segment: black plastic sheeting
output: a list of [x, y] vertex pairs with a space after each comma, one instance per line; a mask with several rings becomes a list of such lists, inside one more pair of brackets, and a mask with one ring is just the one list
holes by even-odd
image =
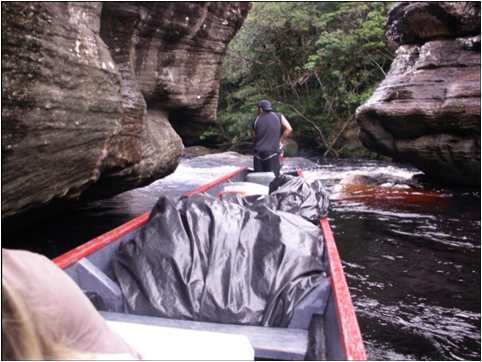
[[255, 195], [242, 197], [235, 194], [226, 194], [222, 196], [223, 199], [243, 205], [249, 208], [267, 207], [274, 211], [284, 211], [298, 215], [318, 225], [321, 218], [326, 216], [329, 208], [329, 196], [320, 179], [308, 182], [302, 177], [293, 176], [284, 174], [277, 177], [269, 184], [269, 195]]
[[[221, 200], [208, 195], [198, 195], [177, 200], [162, 196], [153, 209], [149, 220], [134, 238], [121, 244], [113, 260], [114, 271], [127, 303], [128, 312], [136, 314], [201, 321], [286, 327], [291, 319], [295, 306], [319, 284], [323, 277], [323, 242], [319, 227], [308, 220], [326, 213], [328, 196], [318, 184], [308, 184], [301, 178], [277, 179], [271, 185], [278, 190], [263, 198], [243, 200]], [[307, 218], [278, 209], [298, 212]], [[297, 210], [294, 204], [301, 201]]]

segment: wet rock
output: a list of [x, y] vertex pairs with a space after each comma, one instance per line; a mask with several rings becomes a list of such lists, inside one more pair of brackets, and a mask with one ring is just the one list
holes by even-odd
[[450, 39], [454, 38], [480, 34], [480, 3], [476, 2], [401, 2], [392, 8], [388, 16], [385, 35], [390, 44], [395, 47], [405, 44], [423, 44], [428, 41], [446, 38]]
[[451, 195], [446, 189], [440, 188], [427, 180], [424, 174], [416, 174], [401, 176], [383, 172], [369, 174], [351, 173], [342, 178], [339, 183], [334, 186], [332, 195], [330, 195], [330, 200], [343, 200], [353, 202], [357, 205], [363, 205], [368, 206], [373, 209], [388, 210], [392, 213], [394, 210], [407, 211], [428, 212], [437, 209], [445, 209], [450, 206], [449, 198]]
[[414, 177], [410, 178], [400, 177], [393, 175], [382, 173], [379, 173], [370, 175], [360, 174], [350, 174], [341, 179], [339, 184], [342, 186], [358, 185], [377, 186], [382, 186], [386, 187], [389, 186], [393, 187], [396, 186], [400, 186], [410, 188], [414, 188], [421, 187], [421, 183]]
[[228, 44], [242, 24], [249, 9], [249, 3], [227, 2], [161, 2], [119, 3], [104, 3], [102, 10], [100, 35], [109, 48], [114, 59], [120, 70], [127, 89], [132, 93], [130, 104], [136, 100], [135, 93], [146, 101], [148, 109], [165, 110], [170, 123], [182, 138], [185, 145], [190, 146], [199, 141], [199, 136], [216, 121], [220, 73], [220, 66]]
[[2, 10], [2, 218], [57, 200], [98, 199], [147, 184], [172, 172], [177, 165], [184, 145], [178, 134], [184, 137], [187, 144], [215, 120], [219, 81], [218, 71], [228, 42], [240, 27], [249, 8], [249, 3], [198, 3], [180, 2], [146, 3], [47, 2], [3, 2]]
[[399, 45], [389, 73], [368, 101], [357, 109], [357, 121], [361, 129], [360, 140], [369, 149], [399, 161], [409, 162], [440, 183], [452, 185], [480, 186], [480, 3], [470, 2], [448, 3], [418, 3], [400, 3], [390, 11], [386, 35], [393, 45]]

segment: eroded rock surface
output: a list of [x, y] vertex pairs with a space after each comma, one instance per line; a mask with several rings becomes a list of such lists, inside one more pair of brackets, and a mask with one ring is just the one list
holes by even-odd
[[386, 35], [392, 44], [398, 45], [395, 59], [388, 74], [369, 100], [357, 110], [357, 120], [361, 129], [360, 139], [367, 148], [395, 159], [411, 163], [438, 182], [455, 185], [480, 186], [480, 3], [472, 2], [418, 3], [400, 3], [390, 11]]
[[186, 144], [190, 144], [210, 124], [215, 121], [219, 82], [219, 69], [227, 44], [241, 26], [249, 8], [249, 3], [218, 3], [162, 2], [158, 3], [38, 2], [3, 2], [2, 10], [2, 218], [57, 200], [74, 200], [80, 197], [101, 198], [147, 184], [172, 172], [176, 167], [183, 148], [182, 135]]

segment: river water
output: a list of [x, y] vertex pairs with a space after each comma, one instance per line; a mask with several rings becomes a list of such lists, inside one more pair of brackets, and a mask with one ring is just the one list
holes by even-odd
[[[282, 171], [302, 166], [308, 179], [322, 179], [331, 194], [330, 221], [342, 260], [367, 351], [369, 360], [480, 360], [481, 312], [480, 276], [481, 254], [480, 191], [432, 189], [418, 190], [406, 185], [417, 170], [388, 162], [359, 160], [343, 160], [315, 162], [302, 158], [286, 159]], [[28, 227], [2, 229], [2, 245], [11, 248], [13, 239], [21, 247], [40, 252], [50, 257], [54, 257], [73, 247], [117, 226], [152, 208], [161, 193], [178, 195], [241, 166], [252, 166], [250, 157], [229, 153], [183, 160], [173, 174], [146, 187], [133, 190], [109, 199], [83, 205], [77, 210]], [[348, 178], [359, 174], [388, 179], [376, 185], [354, 185], [346, 182]]]

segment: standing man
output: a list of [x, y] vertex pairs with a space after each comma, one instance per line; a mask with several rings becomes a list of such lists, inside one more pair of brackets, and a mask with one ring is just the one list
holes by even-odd
[[262, 99], [257, 106], [257, 111], [258, 115], [253, 125], [254, 143], [255, 141], [254, 168], [254, 172], [267, 172], [272, 171], [277, 177], [280, 173], [280, 149], [287, 143], [287, 139], [293, 130], [286, 118], [280, 113], [273, 113], [271, 102]]

